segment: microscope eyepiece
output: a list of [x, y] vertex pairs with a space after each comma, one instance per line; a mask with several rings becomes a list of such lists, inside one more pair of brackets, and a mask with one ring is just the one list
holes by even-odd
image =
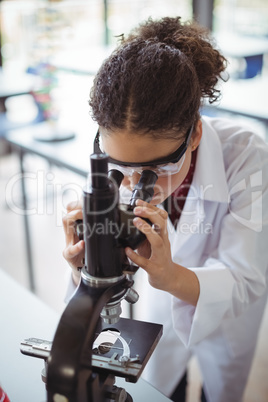
[[124, 177], [123, 173], [118, 170], [114, 169], [108, 171], [108, 175], [109, 179], [110, 179], [115, 182], [118, 188], [119, 188], [124, 178]]
[[153, 196], [154, 192], [154, 186], [158, 178], [157, 174], [154, 171], [150, 170], [144, 170], [139, 181], [134, 188], [131, 198], [130, 203], [130, 207], [134, 207], [137, 199], [141, 199], [147, 202], [150, 202]]

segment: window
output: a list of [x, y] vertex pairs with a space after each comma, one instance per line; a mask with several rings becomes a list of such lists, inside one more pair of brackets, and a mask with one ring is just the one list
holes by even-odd
[[215, 32], [220, 33], [226, 32], [239, 35], [264, 36], [268, 37], [268, 4], [267, 0], [215, 0], [214, 5], [214, 16], [213, 27]]
[[[57, 0], [52, 1], [44, 0], [3, 0], [0, 4], [1, 15], [2, 51], [3, 65], [9, 68], [24, 69], [40, 60], [47, 61], [56, 56], [58, 61], [60, 60], [69, 67], [73, 64], [75, 69], [80, 62], [80, 69], [83, 68], [83, 58], [87, 54], [108, 44], [114, 47], [117, 40], [116, 36], [126, 33], [140, 22], [150, 16], [155, 17], [181, 15], [183, 19], [189, 19], [192, 15], [191, 0], [138, 0], [134, 1], [128, 0]], [[107, 7], [105, 14], [105, 3]]]

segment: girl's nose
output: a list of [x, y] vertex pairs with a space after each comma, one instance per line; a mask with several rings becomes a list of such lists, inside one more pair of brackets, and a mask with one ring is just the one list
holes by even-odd
[[139, 173], [135, 172], [134, 171], [133, 175], [128, 177], [130, 183], [130, 187], [133, 192], [135, 185], [139, 182], [141, 175]]

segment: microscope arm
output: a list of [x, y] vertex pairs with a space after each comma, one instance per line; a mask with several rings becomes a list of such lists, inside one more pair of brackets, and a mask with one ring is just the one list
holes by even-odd
[[122, 279], [121, 281], [107, 288], [94, 288], [84, 284], [82, 280], [75, 294], [67, 306], [61, 318], [55, 335], [51, 352], [48, 359], [47, 382], [48, 401], [53, 402], [57, 401], [57, 396], [62, 395], [66, 397], [66, 402], [74, 402], [103, 401], [101, 395], [95, 395], [96, 392], [100, 394], [100, 387], [93, 387], [93, 381], [95, 376], [92, 372], [92, 347], [94, 340], [95, 332], [102, 308], [116, 294], [124, 289], [127, 290], [128, 286], [128, 280]]

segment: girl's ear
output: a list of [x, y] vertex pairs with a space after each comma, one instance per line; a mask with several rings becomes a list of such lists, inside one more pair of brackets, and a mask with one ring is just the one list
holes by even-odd
[[202, 136], [202, 121], [200, 120], [198, 120], [194, 131], [191, 138], [191, 148], [193, 152], [198, 146], [201, 140]]

